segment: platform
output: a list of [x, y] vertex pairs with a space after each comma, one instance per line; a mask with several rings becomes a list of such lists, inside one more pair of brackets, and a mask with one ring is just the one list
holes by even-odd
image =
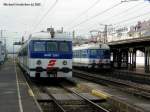
[[19, 78], [18, 78], [14, 62], [11, 60], [7, 60], [4, 65], [0, 65], [0, 100], [0, 111], [3, 112], [40, 112], [40, 110], [38, 106], [36, 104], [33, 98], [29, 93], [29, 89], [25, 82]]
[[138, 67], [134, 70], [121, 70], [115, 69], [118, 71], [123, 72], [130, 73], [138, 75], [147, 75], [148, 76], [149, 75], [150, 77], [150, 73], [146, 73], [144, 69], [144, 67]]

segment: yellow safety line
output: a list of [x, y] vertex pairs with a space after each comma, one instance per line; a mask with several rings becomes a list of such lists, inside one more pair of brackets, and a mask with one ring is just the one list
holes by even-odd
[[30, 89], [28, 89], [28, 92], [29, 96], [35, 97], [34, 96], [33, 91]]
[[91, 92], [92, 94], [101, 98], [108, 99], [110, 96], [111, 98], [111, 95], [102, 91], [97, 89], [93, 89]]
[[17, 90], [18, 98], [19, 106], [20, 112], [24, 112], [23, 109], [23, 107], [21, 97], [20, 88], [19, 84], [17, 71], [16, 67], [15, 60], [13, 60], [14, 62], [14, 66], [16, 77]]
[[[34, 100], [40, 111], [40, 112], [43, 112], [42, 108], [40, 106], [37, 102], [36, 99], [32, 90], [31, 88], [25, 79], [25, 82], [24, 82], [27, 86], [28, 87], [28, 94], [29, 94], [29, 96], [32, 96], [33, 100]], [[17, 77], [17, 69], [16, 69], [16, 65], [15, 62], [14, 63], [15, 64], [15, 72], [16, 72], [17, 83], [19, 87], [18, 77]], [[23, 112], [23, 109], [22, 108], [20, 109], [20, 112]], [[19, 104], [22, 104], [20, 103], [21, 101], [19, 100], [20, 101]], [[22, 105], [21, 106], [19, 105], [20, 107], [22, 107]], [[20, 100], [21, 98], [19, 98]], [[20, 89], [19, 92], [20, 92]], [[20, 96], [21, 97], [21, 96]]]
[[[107, 99], [111, 97], [112, 95], [109, 94], [98, 89], [93, 89], [91, 88], [89, 89], [92, 95], [105, 99]], [[86, 85], [82, 86], [82, 84], [77, 84], [77, 88], [82, 89], [85, 87], [88, 87]]]

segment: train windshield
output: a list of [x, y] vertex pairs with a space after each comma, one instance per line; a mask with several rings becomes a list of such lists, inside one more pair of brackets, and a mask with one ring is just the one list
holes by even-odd
[[93, 58], [109, 58], [110, 56], [110, 50], [100, 49], [91, 49], [90, 52], [90, 57]]
[[58, 44], [55, 42], [47, 42], [47, 51], [58, 51]]
[[59, 47], [59, 51], [64, 52], [68, 52], [69, 50], [69, 44], [66, 42], [60, 42]]
[[45, 51], [46, 50], [45, 47], [45, 42], [34, 42], [34, 46], [33, 47], [34, 51]]
[[38, 52], [46, 51], [49, 52], [69, 52], [71, 50], [71, 46], [70, 42], [58, 41], [34, 41], [33, 44], [33, 51]]

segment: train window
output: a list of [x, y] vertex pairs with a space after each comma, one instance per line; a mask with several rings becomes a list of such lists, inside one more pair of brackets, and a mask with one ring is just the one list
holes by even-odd
[[78, 50], [78, 58], [80, 58], [80, 50]]
[[76, 59], [78, 56], [78, 52], [79, 51], [75, 50], [76, 55]]
[[104, 55], [104, 51], [105, 50], [101, 49], [99, 50], [98, 51], [99, 56], [100, 55]]
[[83, 54], [87, 54], [87, 50], [83, 50], [82, 54], [83, 52]]
[[45, 51], [45, 42], [34, 42], [34, 51]]
[[69, 50], [69, 44], [66, 42], [60, 42], [59, 46], [59, 50], [63, 52], [68, 52]]
[[96, 55], [97, 54], [97, 50], [92, 49], [91, 51], [90, 49], [90, 54], [92, 55]]
[[104, 50], [104, 55], [109, 55], [110, 53], [110, 51], [108, 50]]
[[108, 50], [104, 50], [104, 56], [106, 57], [110, 57], [110, 51]]
[[85, 58], [86, 58], [87, 52], [87, 50], [82, 50], [82, 57]]
[[56, 42], [47, 42], [47, 51], [58, 51], [58, 47]]

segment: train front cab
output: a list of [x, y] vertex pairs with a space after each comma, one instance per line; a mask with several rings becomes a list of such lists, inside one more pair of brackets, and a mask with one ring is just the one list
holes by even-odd
[[110, 66], [110, 51], [106, 49], [84, 49], [82, 50], [74, 50], [74, 65], [77, 67], [81, 67], [96, 68], [102, 68], [106, 69], [108, 68], [109, 70]]
[[44, 78], [49, 77], [53, 78], [52, 77], [56, 78], [63, 77], [72, 77], [72, 43], [71, 41], [67, 42], [68, 41], [33, 41], [31, 42], [30, 43], [30, 48], [29, 46], [30, 56], [29, 62], [30, 70], [30, 77], [40, 78], [42, 77]]

